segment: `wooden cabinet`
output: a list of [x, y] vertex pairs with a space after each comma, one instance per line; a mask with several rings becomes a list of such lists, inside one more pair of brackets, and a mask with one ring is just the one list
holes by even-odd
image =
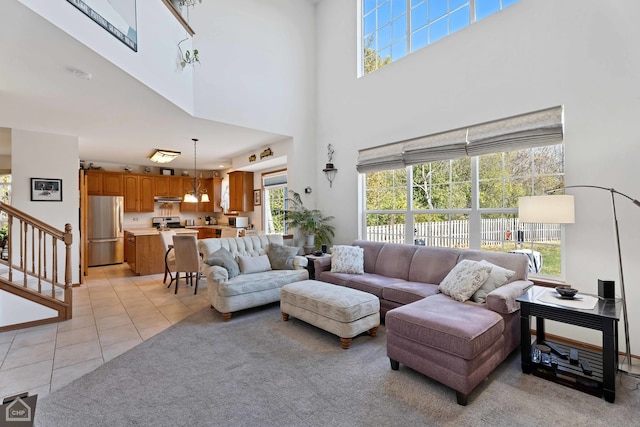
[[214, 177], [212, 184], [213, 189], [212, 192], [213, 196], [212, 198], [213, 204], [212, 209], [213, 207], [213, 212], [224, 212], [221, 206], [222, 188], [222, 177]]
[[229, 211], [236, 211], [245, 212], [254, 210], [253, 199], [253, 172], [237, 171], [229, 172]]
[[87, 182], [87, 194], [92, 195], [101, 195], [120, 196], [124, 194], [123, 179], [123, 174], [118, 172], [110, 172], [95, 170], [86, 170]]
[[154, 212], [154, 180], [152, 176], [128, 174], [124, 176], [124, 212]]
[[208, 227], [202, 227], [200, 228], [195, 228], [198, 232], [198, 239], [213, 238], [219, 237], [219, 230], [214, 228]]
[[167, 176], [156, 176], [154, 180], [155, 190], [155, 196], [172, 197], [183, 197], [183, 177]]

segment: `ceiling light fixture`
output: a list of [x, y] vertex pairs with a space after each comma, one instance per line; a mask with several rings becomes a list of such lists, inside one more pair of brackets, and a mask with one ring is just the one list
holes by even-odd
[[171, 162], [181, 154], [181, 152], [166, 150], [157, 149], [154, 153], [150, 158], [151, 161], [162, 164]]
[[205, 203], [210, 201], [206, 188], [202, 188], [198, 180], [197, 176], [197, 156], [196, 147], [198, 139], [192, 138], [194, 145], [194, 173], [193, 184], [192, 189], [190, 189], [184, 194], [183, 202], [190, 203], [198, 203], [199, 201]]

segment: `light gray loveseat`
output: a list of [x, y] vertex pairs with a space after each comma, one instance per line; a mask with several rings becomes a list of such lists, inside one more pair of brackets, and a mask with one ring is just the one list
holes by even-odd
[[[380, 298], [381, 315], [385, 318], [387, 341], [387, 354], [390, 359], [392, 369], [397, 370], [401, 363], [455, 390], [459, 404], [465, 405], [470, 392], [492, 372], [520, 343], [519, 304], [514, 300], [533, 283], [527, 280], [528, 259], [525, 255], [472, 250], [464, 250], [374, 242], [358, 240], [352, 244], [364, 249], [364, 274], [331, 272], [331, 257], [317, 258], [314, 264], [316, 280], [353, 288], [373, 294]], [[463, 260], [486, 261], [514, 272], [508, 283], [488, 293], [483, 304], [470, 301], [460, 302], [440, 292], [439, 285], [451, 270]]]
[[[307, 260], [304, 256], [294, 256], [292, 262], [292, 269], [284, 269], [280, 270], [270, 269], [266, 271], [245, 274], [241, 273], [237, 277], [229, 278], [229, 272], [226, 268], [216, 265], [211, 266], [203, 262], [202, 267], [202, 272], [207, 281], [208, 294], [211, 306], [222, 314], [224, 321], [229, 321], [233, 312], [272, 303], [280, 300], [280, 288], [287, 284], [308, 279]], [[205, 261], [221, 248], [227, 249], [236, 260], [241, 256], [257, 257], [268, 254], [271, 245], [283, 245], [283, 236], [278, 234], [228, 238], [210, 238], [198, 240], [198, 248]]]

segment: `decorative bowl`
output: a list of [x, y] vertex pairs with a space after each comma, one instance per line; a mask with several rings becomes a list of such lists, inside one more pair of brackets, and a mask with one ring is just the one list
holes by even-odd
[[566, 286], [559, 286], [555, 288], [555, 289], [560, 296], [566, 298], [572, 298], [578, 293], [577, 289]]

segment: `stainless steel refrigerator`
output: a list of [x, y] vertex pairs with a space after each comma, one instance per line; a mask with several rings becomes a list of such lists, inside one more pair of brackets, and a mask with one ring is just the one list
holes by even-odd
[[122, 196], [88, 196], [87, 228], [88, 244], [88, 266], [94, 266], [123, 263], [124, 259], [124, 249], [123, 212], [124, 202]]

